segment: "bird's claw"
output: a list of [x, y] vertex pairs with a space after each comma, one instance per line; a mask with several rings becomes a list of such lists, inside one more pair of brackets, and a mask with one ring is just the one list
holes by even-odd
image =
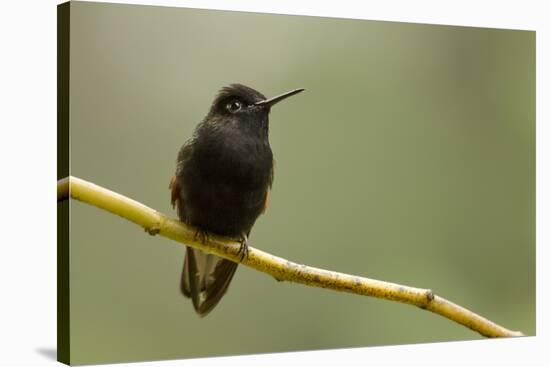
[[249, 250], [248, 243], [248, 239], [247, 235], [243, 234], [240, 240], [240, 246], [238, 252], [241, 256], [240, 257], [240, 261], [241, 261], [246, 257], [248, 260]]
[[208, 242], [208, 232], [204, 230], [197, 228], [196, 230], [193, 238], [195, 242], [197, 239], [197, 237], [200, 237], [200, 241], [204, 244]]

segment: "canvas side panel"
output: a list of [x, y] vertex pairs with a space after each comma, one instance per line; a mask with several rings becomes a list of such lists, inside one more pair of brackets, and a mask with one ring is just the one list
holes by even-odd
[[[69, 138], [69, 82], [70, 70], [69, 66], [70, 58], [70, 3], [68, 2], [57, 6], [57, 180], [69, 176], [69, 157], [70, 153]], [[57, 204], [57, 361], [70, 365], [70, 294], [69, 267], [70, 263], [69, 252], [69, 199]]]

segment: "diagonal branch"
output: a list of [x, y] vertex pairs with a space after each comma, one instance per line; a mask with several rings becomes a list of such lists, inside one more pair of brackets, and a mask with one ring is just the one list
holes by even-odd
[[58, 181], [58, 202], [69, 197], [92, 205], [122, 217], [141, 226], [152, 235], [158, 234], [189, 246], [247, 266], [270, 275], [279, 280], [284, 280], [313, 286], [380, 298], [410, 304], [435, 313], [465, 326], [487, 337], [500, 337], [523, 336], [522, 332], [509, 330], [460, 306], [434, 294], [431, 290], [410, 287], [388, 282], [316, 268], [292, 262], [251, 247], [247, 258], [241, 261], [239, 252], [240, 243], [234, 240], [209, 234], [207, 242], [203, 243], [195, 238], [196, 230], [178, 220], [169, 217], [136, 201], [76, 177], [68, 177]]

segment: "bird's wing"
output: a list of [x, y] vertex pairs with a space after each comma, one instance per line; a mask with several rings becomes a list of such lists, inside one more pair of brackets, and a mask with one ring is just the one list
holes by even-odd
[[191, 289], [189, 275], [189, 262], [188, 258], [189, 256], [188, 254], [191, 248], [187, 247], [186, 248], [186, 253], [184, 258], [184, 262], [181, 280], [180, 283], [180, 289], [183, 295], [188, 298], [191, 298]]
[[179, 210], [180, 194], [180, 189], [177, 180], [177, 175], [173, 175], [170, 181], [169, 188], [171, 191], [171, 204], [173, 208], [177, 208], [178, 212]]
[[181, 190], [183, 186], [183, 182], [180, 182], [181, 177], [181, 173], [187, 163], [191, 157], [193, 152], [193, 148], [192, 139], [183, 145], [178, 154], [176, 165], [176, 172], [172, 177], [170, 181], [169, 188], [171, 192], [171, 201], [172, 207], [176, 209], [180, 220], [185, 221], [185, 214]]
[[269, 199], [270, 193], [269, 189], [267, 190], [266, 191], [264, 201], [263, 209], [262, 213], [263, 213], [268, 209], [269, 205]]
[[274, 178], [274, 169], [272, 165], [269, 175], [267, 188], [265, 193], [264, 202], [262, 213], [265, 213], [269, 206], [270, 190], [273, 184]]
[[[192, 299], [193, 305], [196, 311], [201, 317], [205, 316], [215, 307], [227, 290], [237, 268], [238, 264], [187, 246], [184, 262], [180, 287], [182, 293], [185, 296]], [[180, 181], [182, 176], [181, 171], [185, 169], [185, 165], [191, 156], [193, 148], [192, 144], [188, 143], [183, 146], [178, 155], [176, 173], [171, 179], [169, 187], [171, 191], [171, 202], [173, 207], [177, 209], [178, 216], [183, 222], [187, 221], [183, 200], [181, 196], [181, 191], [185, 183]]]

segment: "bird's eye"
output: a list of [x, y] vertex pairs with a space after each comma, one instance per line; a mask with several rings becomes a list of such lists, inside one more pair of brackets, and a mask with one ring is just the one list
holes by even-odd
[[229, 102], [226, 107], [229, 112], [233, 113], [237, 112], [242, 108], [242, 104], [240, 101], [236, 100]]

